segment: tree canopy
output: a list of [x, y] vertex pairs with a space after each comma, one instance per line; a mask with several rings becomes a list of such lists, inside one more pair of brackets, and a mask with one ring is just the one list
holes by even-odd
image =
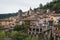
[[60, 0], [53, 0], [52, 2], [48, 3], [47, 4], [43, 6], [41, 4], [40, 8], [44, 9], [48, 9], [58, 12], [56, 13], [60, 13]]
[[0, 14], [0, 19], [9, 18], [10, 17], [17, 16], [17, 13], [9, 13], [7, 14]]

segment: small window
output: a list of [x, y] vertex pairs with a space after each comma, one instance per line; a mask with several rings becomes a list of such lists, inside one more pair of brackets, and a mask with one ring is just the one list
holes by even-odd
[[40, 32], [42, 32], [42, 28], [40, 28]]
[[13, 23], [12, 25], [14, 25]]
[[37, 32], [39, 32], [39, 29], [36, 29]]
[[58, 30], [58, 28], [55, 29]]
[[57, 28], [56, 29], [57, 31]]
[[12, 28], [12, 26], [9, 27]]
[[32, 34], [34, 35], [34, 31]]
[[31, 31], [31, 28], [29, 28], [29, 31]]
[[35, 31], [35, 28], [33, 28], [33, 31]]
[[37, 32], [36, 34], [38, 34]]

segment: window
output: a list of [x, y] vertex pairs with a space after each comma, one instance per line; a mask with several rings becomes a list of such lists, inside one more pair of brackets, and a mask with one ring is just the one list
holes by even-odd
[[12, 25], [14, 25], [13, 23]]
[[29, 31], [31, 31], [31, 28], [29, 28]]
[[34, 31], [32, 34], [34, 35]]
[[39, 32], [39, 29], [36, 29], [37, 32]]
[[55, 29], [58, 30], [58, 28]]
[[35, 31], [35, 28], [33, 28], [33, 31]]
[[40, 32], [42, 32], [42, 28], [40, 28]]

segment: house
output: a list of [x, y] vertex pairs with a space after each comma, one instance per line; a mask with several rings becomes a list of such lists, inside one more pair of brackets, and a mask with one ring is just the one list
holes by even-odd
[[[27, 29], [27, 31], [29, 35], [37, 35], [41, 33], [44, 29], [45, 28], [46, 30], [47, 27], [45, 26], [48, 26], [48, 20], [46, 20], [50, 17], [49, 16], [44, 14], [44, 12], [40, 13], [41, 12], [36, 10], [35, 14], [33, 11], [32, 15], [31, 15], [26, 18], [22, 19], [22, 21], [30, 21], [30, 24], [27, 23], [27, 27], [26, 25]], [[31, 12], [32, 12], [32, 11], [31, 10]], [[33, 13], [34, 13], [34, 14], [33, 15]], [[45, 21], [46, 21], [46, 22], [45, 23]]]
[[12, 17], [4, 19], [0, 19], [0, 25], [1, 25], [5, 28], [9, 28], [10, 26], [14, 26], [15, 24], [16, 19], [15, 19]]
[[52, 15], [55, 21], [53, 25], [52, 33], [53, 33], [54, 40], [59, 40], [60, 38], [60, 21], [59, 17], [60, 19], [60, 14], [55, 14], [53, 15]]

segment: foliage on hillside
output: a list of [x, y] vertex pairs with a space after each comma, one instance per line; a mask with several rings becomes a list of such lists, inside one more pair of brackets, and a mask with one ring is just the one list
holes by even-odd
[[0, 30], [0, 40], [5, 40], [5, 32]]
[[53, 11], [57, 11], [55, 12], [60, 13], [60, 0], [55, 0], [57, 1], [53, 0], [52, 2], [48, 3], [47, 4], [43, 6], [41, 3], [39, 7], [41, 9], [49, 9]]
[[9, 13], [7, 14], [0, 14], [0, 19], [7, 18], [15, 16], [17, 16], [17, 13]]

